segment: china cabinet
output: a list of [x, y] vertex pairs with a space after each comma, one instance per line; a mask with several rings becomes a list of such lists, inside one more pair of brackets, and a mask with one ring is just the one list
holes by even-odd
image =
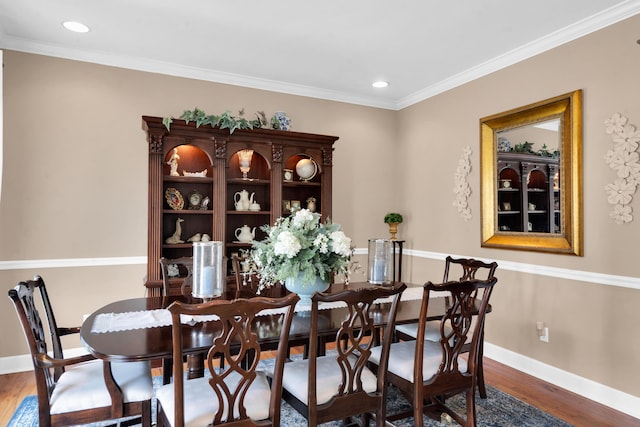
[[[229, 131], [208, 126], [196, 127], [196, 123], [174, 120], [168, 131], [160, 117], [142, 116], [142, 124], [149, 145], [148, 234], [148, 259], [146, 285], [152, 295], [160, 288], [162, 280], [159, 257], [174, 258], [192, 255], [192, 240], [207, 238], [224, 243], [226, 259], [230, 260], [233, 254], [252, 246], [245, 236], [247, 228], [255, 233], [255, 239], [262, 240], [265, 236], [260, 226], [274, 223], [278, 217], [290, 214], [291, 206], [307, 207], [309, 201], [324, 220], [331, 215], [332, 171], [333, 144], [339, 137], [287, 131], [262, 129]], [[304, 178], [298, 175], [296, 168], [297, 164], [304, 165]], [[227, 270], [231, 277], [231, 263]]]
[[512, 231], [534, 233], [561, 233], [559, 169], [557, 158], [543, 157], [535, 155], [518, 153], [498, 153], [498, 193], [497, 197], [498, 207], [498, 230], [504, 232]]

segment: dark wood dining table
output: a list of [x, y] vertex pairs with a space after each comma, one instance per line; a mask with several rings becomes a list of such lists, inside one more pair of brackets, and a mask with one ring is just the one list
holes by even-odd
[[[178, 300], [196, 303], [202, 300], [181, 296], [152, 297], [128, 299], [111, 302], [92, 313], [83, 323], [80, 333], [81, 340], [85, 348], [96, 357], [113, 362], [153, 360], [171, 357], [172, 353], [171, 326], [145, 328], [98, 333], [92, 332], [94, 321], [98, 315], [109, 313], [124, 313], [167, 308], [174, 301]], [[186, 354], [200, 354], [208, 349], [219, 329], [216, 320], [196, 323], [184, 329], [183, 344]], [[258, 335], [263, 350], [272, 350], [277, 346], [281, 330], [282, 314], [256, 316], [254, 329]], [[329, 341], [333, 338], [346, 314], [346, 308], [332, 308], [320, 311], [319, 326], [319, 333]], [[289, 336], [290, 342], [308, 342], [310, 327], [310, 311], [295, 312]], [[397, 324], [416, 322], [419, 318], [421, 299], [401, 300], [398, 306]], [[446, 298], [433, 298], [429, 303], [429, 319], [439, 319], [445, 311]], [[374, 319], [379, 318], [381, 327], [385, 327], [383, 321], [392, 303], [379, 303], [375, 309], [379, 311], [380, 317], [374, 311]], [[366, 283], [352, 283], [347, 286], [343, 284], [334, 284], [329, 291], [334, 292], [348, 288], [354, 288], [373, 285]], [[230, 291], [220, 298], [230, 299], [255, 296], [255, 293]], [[278, 292], [287, 292], [272, 289], [272, 296], [277, 296]]]

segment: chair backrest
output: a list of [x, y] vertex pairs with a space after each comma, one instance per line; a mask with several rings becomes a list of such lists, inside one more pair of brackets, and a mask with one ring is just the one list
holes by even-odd
[[39, 397], [46, 398], [46, 403], [48, 408], [48, 401], [56, 381], [63, 372], [65, 368], [44, 369], [38, 361], [39, 355], [47, 355], [48, 347], [44, 324], [37, 308], [36, 288], [41, 293], [40, 302], [44, 308], [49, 326], [49, 331], [54, 358], [62, 359], [62, 348], [57, 326], [43, 279], [39, 276], [35, 276], [33, 280], [20, 282], [15, 288], [9, 290], [8, 294], [14, 305], [32, 356], [33, 363]]
[[[469, 280], [452, 281], [436, 284], [428, 281], [424, 286], [424, 293], [421, 308], [420, 319], [426, 319], [431, 293], [447, 293], [450, 299], [440, 323], [440, 337], [439, 344], [442, 356], [440, 365], [433, 377], [429, 378], [422, 378], [422, 370], [425, 343], [424, 334], [427, 322], [422, 320], [419, 324], [416, 347], [416, 355], [414, 363], [415, 384], [423, 383], [430, 388], [430, 395], [444, 395], [461, 391], [476, 386], [476, 370], [480, 348], [485, 317], [493, 287], [497, 281], [496, 277], [491, 277], [486, 280], [473, 279]], [[461, 369], [459, 356], [469, 351], [466, 368]], [[466, 345], [471, 335], [470, 348]]]
[[369, 361], [372, 346], [379, 344], [377, 338], [381, 321], [380, 305], [374, 302], [379, 299], [391, 297], [391, 305], [386, 314], [384, 333], [381, 343], [381, 354], [377, 379], [378, 398], [382, 402], [390, 345], [392, 341], [398, 305], [401, 294], [406, 288], [405, 283], [397, 283], [392, 286], [370, 286], [357, 289], [349, 289], [334, 293], [315, 293], [312, 297], [310, 338], [309, 343], [308, 411], [309, 419], [326, 418], [319, 411], [317, 403], [317, 383], [318, 327], [320, 314], [319, 303], [324, 302], [330, 303], [341, 302], [347, 305], [347, 313], [335, 336], [337, 354], [336, 361], [341, 368], [342, 376], [341, 386], [334, 397], [327, 404], [323, 404], [322, 412], [330, 414], [331, 419], [339, 419], [376, 409], [367, 407], [364, 401], [369, 401], [376, 404], [363, 389], [362, 374]]
[[[458, 280], [460, 281], [477, 279], [488, 279], [494, 276], [495, 271], [499, 265], [496, 262], [486, 263], [482, 261], [471, 258], [454, 258], [448, 255], [445, 260], [445, 269], [443, 278], [443, 282], [448, 282], [449, 280]], [[477, 277], [475, 276], [480, 273], [486, 273], [486, 275], [482, 274], [482, 277]], [[453, 277], [450, 279], [449, 276], [457, 276], [459, 273], [460, 277]]]
[[[192, 278], [192, 273], [193, 261], [192, 257], [183, 257], [172, 259], [163, 257], [159, 260], [162, 270], [162, 276], [163, 284], [161, 296], [169, 296], [179, 294], [187, 296], [191, 294]], [[179, 284], [180, 293], [179, 293], [171, 289], [176, 289], [178, 286], [170, 286], [173, 284]]]
[[[288, 338], [296, 302], [300, 299], [295, 293], [282, 298], [255, 297], [250, 299], [216, 300], [199, 304], [187, 304], [177, 301], [171, 304], [168, 308], [172, 316], [173, 368], [175, 407], [174, 427], [179, 427], [184, 425], [184, 412], [182, 346], [183, 325], [180, 319], [181, 315], [193, 316], [204, 315], [216, 315], [219, 319], [219, 332], [214, 334], [212, 344], [206, 356], [205, 364], [211, 377], [209, 383], [214, 390], [218, 400], [218, 412], [214, 415], [213, 424], [248, 421], [246, 406], [252, 404], [244, 400], [249, 387], [256, 377], [256, 371], [260, 357], [260, 346], [257, 333], [251, 329], [254, 319], [260, 311], [267, 309], [283, 309], [280, 337], [271, 386], [270, 414], [271, 424], [275, 426], [279, 425], [282, 388], [282, 373], [288, 345]], [[229, 383], [224, 380], [233, 375], [239, 375], [241, 379], [234, 388], [229, 387]], [[221, 356], [225, 357], [223, 366], [216, 369], [213, 363]], [[233, 420], [223, 419], [232, 414]], [[236, 410], [226, 412], [230, 406]]]
[[251, 293], [256, 293], [258, 289], [259, 279], [256, 272], [251, 270], [251, 259], [247, 252], [243, 254], [233, 254], [231, 258], [232, 269], [234, 274], [235, 280], [236, 291], [245, 290]]

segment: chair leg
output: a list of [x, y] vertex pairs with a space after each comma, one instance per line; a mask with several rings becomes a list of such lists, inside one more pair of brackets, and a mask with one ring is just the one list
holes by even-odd
[[479, 394], [481, 398], [486, 399], [487, 395], [484, 377], [483, 362], [483, 353], [484, 335], [484, 331], [482, 331], [481, 340], [479, 344], [478, 359], [476, 369], [476, 376]]
[[169, 384], [171, 381], [173, 365], [172, 358], [166, 358], [162, 360], [162, 371], [163, 385]]
[[466, 405], [467, 413], [465, 427], [476, 427], [476, 419], [475, 396], [475, 388], [469, 388], [466, 393]]
[[487, 397], [486, 387], [485, 385], [483, 367], [483, 359], [484, 358], [480, 357], [477, 364], [477, 373], [476, 371], [477, 382], [479, 394], [481, 398], [486, 399]]

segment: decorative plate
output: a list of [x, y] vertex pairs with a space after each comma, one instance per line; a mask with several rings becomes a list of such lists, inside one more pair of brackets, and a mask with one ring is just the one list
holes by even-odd
[[184, 200], [182, 194], [175, 188], [170, 187], [165, 190], [165, 197], [169, 206], [175, 210], [182, 210], [184, 207]]

